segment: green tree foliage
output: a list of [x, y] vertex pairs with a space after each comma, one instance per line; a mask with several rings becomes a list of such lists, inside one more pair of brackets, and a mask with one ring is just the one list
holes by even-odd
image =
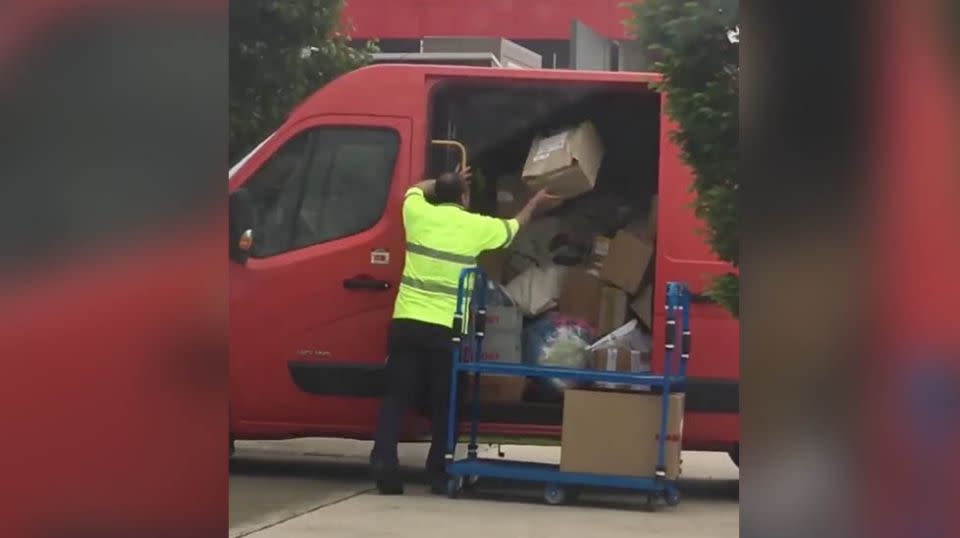
[[[736, 267], [739, 263], [738, 209], [739, 197], [737, 175], [739, 124], [738, 111], [739, 71], [738, 0], [641, 0], [629, 5], [631, 16], [626, 22], [628, 29], [646, 50], [653, 70], [663, 74], [663, 81], [655, 86], [667, 95], [666, 113], [678, 126], [672, 137], [681, 150], [682, 158], [694, 171], [695, 214], [704, 221], [706, 240], [718, 257]], [[708, 294], [735, 315], [739, 316], [739, 278], [731, 273], [715, 279]]]
[[312, 92], [341, 74], [369, 63], [376, 46], [372, 43], [358, 49], [352, 48], [340, 18], [344, 0], [230, 0], [229, 22], [230, 26], [229, 47], [230, 74], [229, 79], [229, 159], [231, 163], [242, 157], [280, 125], [293, 107]]

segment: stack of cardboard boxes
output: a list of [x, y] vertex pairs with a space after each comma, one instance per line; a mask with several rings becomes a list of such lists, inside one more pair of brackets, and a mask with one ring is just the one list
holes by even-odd
[[[478, 260], [490, 279], [514, 291], [515, 304], [490, 311], [483, 359], [519, 361], [519, 355], [508, 356], [520, 340], [524, 316], [534, 316], [550, 308], [561, 314], [584, 321], [596, 329], [599, 339], [584, 351], [592, 368], [626, 372], [645, 372], [650, 370], [649, 335], [652, 329], [653, 267], [656, 231], [656, 196], [647, 203], [648, 212], [611, 234], [598, 233], [588, 239], [582, 258], [561, 265], [553, 251], [557, 243], [576, 243], [584, 227], [561, 220], [540, 223], [543, 237], [533, 237], [524, 242], [519, 236], [513, 248], [486, 253]], [[561, 468], [568, 471], [624, 474], [642, 476], [653, 475], [661, 400], [644, 385], [622, 386], [608, 384], [565, 392]], [[604, 151], [599, 135], [589, 121], [555, 134], [534, 140], [521, 174], [498, 179], [497, 217], [513, 217], [536, 191], [543, 189], [569, 200], [581, 196], [594, 189]], [[669, 397], [666, 474], [673, 479], [679, 474], [679, 454], [682, 431], [683, 394]], [[513, 379], [488, 376], [480, 390], [481, 400], [500, 402], [522, 399], [524, 388]], [[536, 236], [537, 226], [520, 232]], [[566, 250], [568, 258], [576, 255], [577, 248]]]

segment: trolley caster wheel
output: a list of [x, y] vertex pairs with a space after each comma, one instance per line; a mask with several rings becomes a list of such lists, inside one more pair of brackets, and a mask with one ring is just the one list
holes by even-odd
[[479, 480], [479, 476], [475, 475], [470, 475], [463, 478], [462, 489], [466, 491], [474, 491], [477, 487]]
[[679, 491], [669, 489], [663, 492], [663, 497], [665, 502], [668, 506], [673, 507], [677, 506], [679, 503]]
[[567, 493], [564, 488], [556, 484], [547, 484], [544, 489], [544, 501], [550, 505], [563, 505], [567, 500]]
[[462, 477], [458, 476], [452, 476], [448, 478], [447, 485], [447, 494], [448, 498], [453, 499], [458, 498], [463, 489], [464, 482]]

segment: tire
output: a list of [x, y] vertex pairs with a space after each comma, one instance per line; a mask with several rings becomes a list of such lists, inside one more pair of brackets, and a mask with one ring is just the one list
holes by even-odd
[[463, 488], [463, 478], [458, 476], [449, 476], [447, 483], [447, 494], [448, 498], [453, 499], [458, 498]]
[[728, 451], [729, 456], [735, 465], [739, 468], [740, 464], [739, 459], [739, 443], [734, 448]]
[[665, 502], [668, 506], [674, 507], [678, 505], [680, 496], [678, 490], [672, 488], [668, 488], [668, 489], [664, 491], [663, 497]]

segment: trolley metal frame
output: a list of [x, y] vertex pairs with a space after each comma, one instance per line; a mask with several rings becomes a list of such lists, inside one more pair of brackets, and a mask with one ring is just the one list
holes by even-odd
[[[689, 325], [690, 293], [684, 283], [672, 282], [666, 283], [666, 325], [664, 370], [662, 375], [527, 365], [480, 360], [485, 328], [487, 278], [478, 267], [462, 270], [459, 280], [456, 312], [454, 322], [452, 379], [449, 396], [448, 435], [445, 458], [448, 477], [447, 492], [449, 497], [456, 498], [471, 478], [488, 477], [545, 483], [544, 498], [548, 504], [562, 504], [578, 492], [577, 486], [592, 486], [621, 488], [645, 492], [651, 504], [661, 497], [671, 507], [679, 502], [679, 493], [676, 481], [668, 479], [664, 462], [669, 393], [683, 391], [691, 336]], [[573, 380], [583, 382], [603, 382], [647, 385], [661, 393], [661, 404], [656, 471], [654, 476], [643, 477], [565, 472], [555, 465], [497, 459], [479, 458], [477, 452], [479, 406], [478, 391], [481, 374], [493, 374]], [[473, 373], [473, 390], [470, 405], [470, 424], [467, 457], [457, 460], [454, 455], [458, 436], [457, 425], [458, 379], [460, 373]], [[679, 350], [679, 362], [673, 359]]]

